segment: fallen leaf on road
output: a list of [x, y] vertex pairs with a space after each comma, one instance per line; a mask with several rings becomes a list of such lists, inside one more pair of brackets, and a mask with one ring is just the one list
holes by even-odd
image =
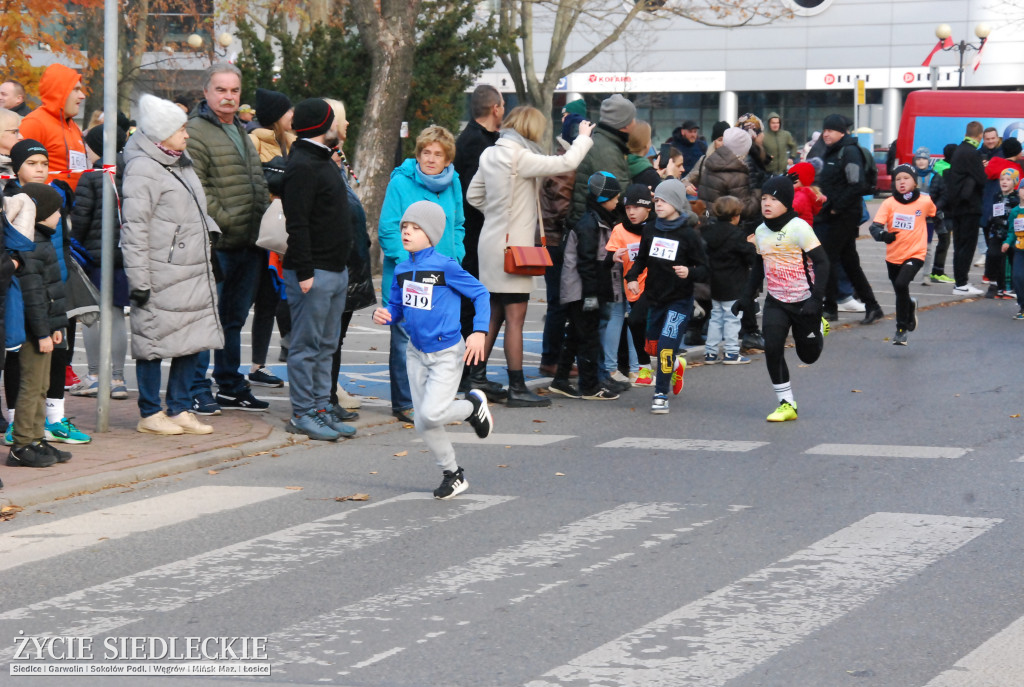
[[511, 445], [506, 445], [505, 448], [511, 448]]
[[208, 474], [211, 475], [215, 475], [219, 474], [219, 471], [210, 469], [212, 470], [208, 470]]
[[4, 521], [13, 519], [17, 513], [23, 511], [23, 508], [19, 506], [14, 505], [8, 506], [0, 507], [0, 521]]
[[1019, 413], [1018, 414], [1014, 414], [1009, 417], [1011, 418], [1020, 418], [1021, 416]]
[[360, 388], [366, 388], [366, 385], [365, 385], [359, 384], [361, 385], [356, 385]]
[[852, 392], [853, 393], [862, 393], [862, 391], [857, 389], [853, 389]]
[[535, 419], [531, 421], [534, 423], [544, 423], [547, 421], [543, 420]]
[[565, 476], [565, 474], [560, 472], [556, 472], [555, 475], [556, 476]]
[[291, 490], [303, 490], [303, 487], [299, 486], [287, 486], [286, 489]]
[[505, 464], [500, 464], [496, 467], [501, 468], [508, 468], [509, 466]]
[[370, 345], [369, 350], [374, 351], [378, 350], [377, 347], [373, 346], [371, 346]]
[[958, 394], [953, 395], [956, 397], [960, 397], [960, 396], [959, 392]]
[[379, 473], [376, 471], [372, 471], [368, 474], [375, 475]]
[[409, 429], [413, 429], [415, 425], [411, 424], [405, 424], [404, 423], [403, 428]]
[[392, 454], [396, 457], [403, 457], [408, 455], [408, 452], [409, 451], [405, 450]]
[[368, 494], [357, 493], [349, 496], [336, 497], [335, 501], [339, 502], [348, 501], [366, 501], [370, 498]]
[[271, 456], [274, 457], [280, 457], [280, 454], [278, 453], [272, 453]]

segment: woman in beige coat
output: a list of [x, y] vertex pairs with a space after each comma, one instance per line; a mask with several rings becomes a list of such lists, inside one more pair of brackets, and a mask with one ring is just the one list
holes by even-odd
[[543, 114], [534, 107], [522, 106], [512, 109], [503, 123], [499, 141], [481, 154], [479, 169], [467, 190], [467, 201], [483, 213], [484, 217], [478, 248], [480, 279], [491, 293], [491, 316], [487, 342], [488, 358], [501, 328], [505, 324], [504, 349], [509, 378], [508, 407], [534, 407], [550, 405], [550, 400], [533, 394], [526, 386], [523, 374], [523, 331], [529, 295], [533, 288], [533, 277], [509, 274], [504, 271], [504, 250], [506, 246], [530, 246], [539, 244], [540, 217], [538, 207], [538, 196], [541, 183], [545, 177], [565, 173], [576, 169], [592, 147], [591, 131], [595, 126], [589, 122], [581, 122], [577, 139], [565, 155], [544, 155], [540, 145], [547, 123]]

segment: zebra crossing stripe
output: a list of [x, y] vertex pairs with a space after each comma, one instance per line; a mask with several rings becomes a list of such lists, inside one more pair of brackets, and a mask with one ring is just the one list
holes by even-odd
[[[514, 499], [510, 496], [464, 494], [439, 509], [430, 493], [411, 493], [372, 503], [174, 562], [0, 614], [0, 635], [5, 629], [11, 637], [21, 629], [28, 635], [98, 636], [157, 613], [167, 612], [229, 592], [233, 592], [260, 581], [288, 575], [317, 562], [327, 560], [445, 523]], [[54, 628], [54, 617], [67, 614], [73, 619], [69, 628]], [[9, 661], [15, 649], [0, 650], [0, 662]], [[380, 508], [388, 508], [386, 519], [374, 514]], [[4, 621], [17, 621], [6, 626]]]
[[203, 486], [78, 515], [40, 525], [27, 527], [8, 533], [0, 534], [0, 571], [92, 546], [107, 540], [113, 540], [264, 501], [295, 493], [283, 488], [228, 486]]
[[857, 608], [888, 588], [905, 580], [994, 526], [1001, 520], [916, 514], [875, 513], [768, 567], [585, 654], [529, 683], [527, 687], [552, 687], [571, 683], [598, 687], [626, 685], [672, 685], [676, 687], [720, 687]]
[[804, 452], [808, 454], [869, 457], [900, 458], [920, 458], [935, 459], [940, 458], [955, 459], [966, 455], [971, 449], [952, 447], [923, 446], [882, 445], [843, 444], [819, 444]]
[[[399, 628], [415, 626], [429, 608], [433, 628], [448, 628], [447, 633], [474, 622], [477, 604], [493, 605], [495, 598], [509, 598], [504, 603], [513, 606], [543, 596], [553, 590], [580, 583], [590, 575], [599, 574], [618, 564], [635, 564], [637, 555], [656, 546], [669, 545], [681, 536], [744, 510], [747, 506], [718, 506], [664, 503], [628, 503], [589, 516], [532, 539], [429, 575], [426, 579], [404, 585], [274, 633], [269, 651], [289, 664], [321, 664], [324, 660], [338, 665], [340, 675], [345, 675], [437, 638], [446, 632], [429, 632], [400, 646], [393, 646]], [[454, 598], [460, 599], [456, 606], [445, 602]], [[275, 671], [288, 672], [289, 668], [275, 666]], [[505, 597], [510, 590], [515, 596]]]
[[[475, 433], [463, 432], [447, 432], [448, 438], [454, 444], [460, 444], [465, 443], [478, 444], [533, 446], [542, 446], [556, 443], [570, 439], [576, 438], [576, 435], [538, 434], [493, 433], [485, 439], [480, 439]], [[415, 439], [413, 443], [422, 443], [422, 439]]]
[[625, 437], [597, 445], [597, 448], [619, 448], [657, 450], [684, 450], [720, 452], [747, 452], [768, 445], [769, 442], [684, 439], [637, 437]]
[[1024, 616], [1003, 630], [956, 663], [953, 668], [941, 674], [928, 683], [925, 687], [1004, 687], [1021, 684], [1024, 674]]

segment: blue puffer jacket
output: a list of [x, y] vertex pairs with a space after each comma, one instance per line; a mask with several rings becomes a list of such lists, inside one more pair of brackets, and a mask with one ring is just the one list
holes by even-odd
[[[454, 260], [439, 253], [433, 246], [412, 254], [396, 266], [386, 307], [392, 315], [392, 325], [403, 321], [411, 343], [422, 352], [431, 353], [447, 349], [461, 340], [461, 325], [460, 321], [461, 297], [465, 296], [473, 301], [475, 310], [473, 322], [473, 332], [487, 332], [490, 318], [489, 291]], [[407, 281], [429, 286], [432, 298], [430, 309], [403, 306], [402, 287]]]
[[[406, 160], [392, 172], [378, 223], [378, 239], [384, 257], [382, 283], [391, 284], [396, 264], [407, 259], [410, 255], [402, 248], [400, 222], [406, 209], [415, 201], [428, 200], [440, 204], [446, 214], [446, 228], [441, 240], [434, 248], [443, 255], [453, 258], [460, 264], [465, 254], [464, 237], [464, 216], [462, 192], [458, 174], [454, 174], [450, 185], [439, 193], [431, 192], [419, 179], [417, 173], [417, 162], [413, 157]], [[386, 305], [388, 291], [382, 290]]]

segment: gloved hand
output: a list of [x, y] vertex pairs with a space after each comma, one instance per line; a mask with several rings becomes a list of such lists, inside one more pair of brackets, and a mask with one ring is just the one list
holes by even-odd
[[749, 299], [742, 298], [735, 301], [731, 307], [731, 311], [734, 316], [740, 316], [741, 312], [746, 312], [752, 310], [756, 313], [754, 309], [755, 304]]
[[815, 297], [813, 294], [808, 300], [804, 301], [800, 311], [802, 315], [821, 317], [823, 310], [823, 300], [819, 297]]
[[130, 300], [132, 304], [140, 307], [145, 305], [148, 301], [150, 297], [150, 289], [132, 289], [130, 293]]
[[591, 312], [597, 310], [599, 307], [599, 300], [596, 296], [592, 296], [584, 298], [582, 308], [583, 312]]
[[882, 236], [882, 241], [887, 244], [891, 244], [896, 240], [897, 236], [894, 232], [885, 232]]

